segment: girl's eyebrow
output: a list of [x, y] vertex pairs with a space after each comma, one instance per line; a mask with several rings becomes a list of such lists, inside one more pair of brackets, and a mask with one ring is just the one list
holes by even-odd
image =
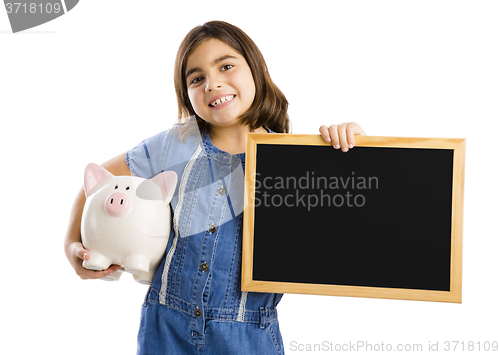
[[[212, 67], [218, 64], [218, 63], [227, 59], [238, 59], [237, 57], [230, 55], [225, 55], [223, 56], [218, 58], [213, 61], [211, 65]], [[200, 67], [196, 67], [196, 68], [189, 69], [186, 73], [186, 78], [193, 73], [198, 71], [202, 71]]]

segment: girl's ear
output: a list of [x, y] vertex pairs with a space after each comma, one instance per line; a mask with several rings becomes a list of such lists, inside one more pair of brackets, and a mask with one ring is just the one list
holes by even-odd
[[109, 178], [113, 177], [115, 176], [99, 165], [90, 162], [87, 166], [84, 173], [84, 190], [86, 197], [90, 196], [94, 187], [102, 181]]

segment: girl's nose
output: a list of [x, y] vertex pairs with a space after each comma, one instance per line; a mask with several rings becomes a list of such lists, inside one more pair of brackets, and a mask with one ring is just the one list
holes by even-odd
[[216, 89], [221, 88], [221, 83], [217, 77], [208, 78], [207, 76], [206, 80], [206, 84], [205, 91], [208, 92], [209, 92]]

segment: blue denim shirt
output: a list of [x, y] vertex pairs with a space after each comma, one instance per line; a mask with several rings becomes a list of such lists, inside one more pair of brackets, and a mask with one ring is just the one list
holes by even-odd
[[154, 302], [171, 307], [191, 315], [190, 335], [195, 339], [203, 340], [206, 319], [258, 323], [261, 327], [277, 318], [276, 306], [283, 295], [279, 294], [241, 292], [241, 265], [244, 174], [245, 153], [232, 155], [219, 149], [212, 143], [209, 133], [190, 135], [184, 143], [179, 138], [181, 128], [175, 127], [145, 140], [126, 154], [127, 163], [133, 175], [148, 178], [170, 169], [178, 174], [177, 188], [171, 203], [173, 215], [171, 232], [166, 253], [161, 264], [157, 269], [147, 297]]

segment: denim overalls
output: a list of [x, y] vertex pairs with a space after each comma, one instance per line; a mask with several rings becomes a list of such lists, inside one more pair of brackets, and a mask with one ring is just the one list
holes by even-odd
[[241, 256], [245, 154], [230, 155], [214, 146], [208, 133], [189, 136], [185, 143], [179, 140], [180, 128], [175, 127], [145, 140], [126, 154], [127, 163], [133, 175], [150, 178], [164, 171], [173, 170], [178, 174], [177, 188], [171, 203], [173, 216], [171, 232], [166, 253], [161, 264], [157, 269], [143, 305], [138, 340], [138, 354], [238, 354], [283, 354], [284, 350], [278, 323], [276, 307], [281, 298], [281, 294], [241, 292]]

